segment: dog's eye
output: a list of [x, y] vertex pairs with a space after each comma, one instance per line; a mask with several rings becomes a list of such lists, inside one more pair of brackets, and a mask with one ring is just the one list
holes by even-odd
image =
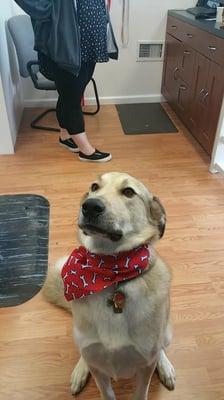
[[99, 185], [97, 183], [93, 183], [91, 187], [91, 191], [94, 192], [98, 190], [99, 190]]
[[122, 190], [122, 194], [127, 197], [130, 198], [134, 197], [136, 195], [135, 191], [131, 188], [126, 188]]

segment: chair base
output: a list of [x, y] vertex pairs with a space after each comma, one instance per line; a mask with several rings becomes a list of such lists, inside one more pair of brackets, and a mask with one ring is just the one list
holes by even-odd
[[56, 110], [54, 107], [43, 112], [38, 116], [31, 122], [31, 126], [33, 129], [49, 131], [58, 132], [60, 132], [60, 130], [59, 128], [55, 128], [47, 126], [39, 125], [38, 122], [42, 120], [45, 116], [49, 114], [49, 113], [56, 112]]
[[98, 92], [95, 80], [92, 78], [91, 80], [93, 85], [95, 97], [96, 99], [96, 110], [91, 112], [84, 111], [83, 114], [86, 115], [96, 115], [100, 110], [100, 103], [99, 99]]

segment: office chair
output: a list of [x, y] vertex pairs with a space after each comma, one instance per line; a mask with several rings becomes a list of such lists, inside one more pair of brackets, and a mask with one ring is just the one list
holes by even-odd
[[[34, 35], [31, 20], [28, 15], [17, 15], [9, 19], [7, 23], [8, 29], [15, 45], [19, 68], [20, 74], [24, 79], [30, 77], [32, 81], [35, 88], [39, 90], [46, 90], [44, 91], [56, 90], [55, 83], [47, 79], [40, 74], [39, 69], [39, 64], [37, 52], [33, 49], [34, 45]], [[60, 129], [42, 125], [38, 124], [46, 115], [52, 112], [56, 112], [56, 108], [50, 108], [43, 112], [34, 119], [31, 123], [31, 127], [35, 129], [59, 132]], [[98, 113], [100, 109], [100, 105], [96, 83], [94, 79], [91, 79], [93, 86], [94, 92], [96, 100], [96, 110], [91, 112], [82, 112], [86, 115], [94, 115]]]

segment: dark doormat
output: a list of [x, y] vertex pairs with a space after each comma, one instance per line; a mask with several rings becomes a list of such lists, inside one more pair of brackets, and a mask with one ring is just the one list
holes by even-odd
[[49, 202], [43, 197], [35, 195], [4, 195], [0, 197], [0, 307], [4, 307], [15, 306], [23, 303], [30, 299], [39, 292], [45, 280], [48, 264], [48, 247], [49, 225]]
[[146, 134], [167, 133], [174, 133], [178, 132], [177, 128], [176, 128], [163, 108], [160, 103], [141, 103], [137, 104], [126, 104], [116, 105], [117, 110], [124, 133], [128, 135]]

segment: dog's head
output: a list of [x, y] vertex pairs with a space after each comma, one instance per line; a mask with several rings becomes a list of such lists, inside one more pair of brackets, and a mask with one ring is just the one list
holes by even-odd
[[79, 217], [79, 234], [82, 244], [86, 247], [95, 252], [107, 254], [129, 250], [143, 243], [151, 243], [163, 236], [165, 230], [166, 216], [165, 211], [158, 198], [152, 195], [143, 184], [134, 178], [127, 174], [113, 172], [104, 174], [92, 183], [90, 190], [82, 199]]

